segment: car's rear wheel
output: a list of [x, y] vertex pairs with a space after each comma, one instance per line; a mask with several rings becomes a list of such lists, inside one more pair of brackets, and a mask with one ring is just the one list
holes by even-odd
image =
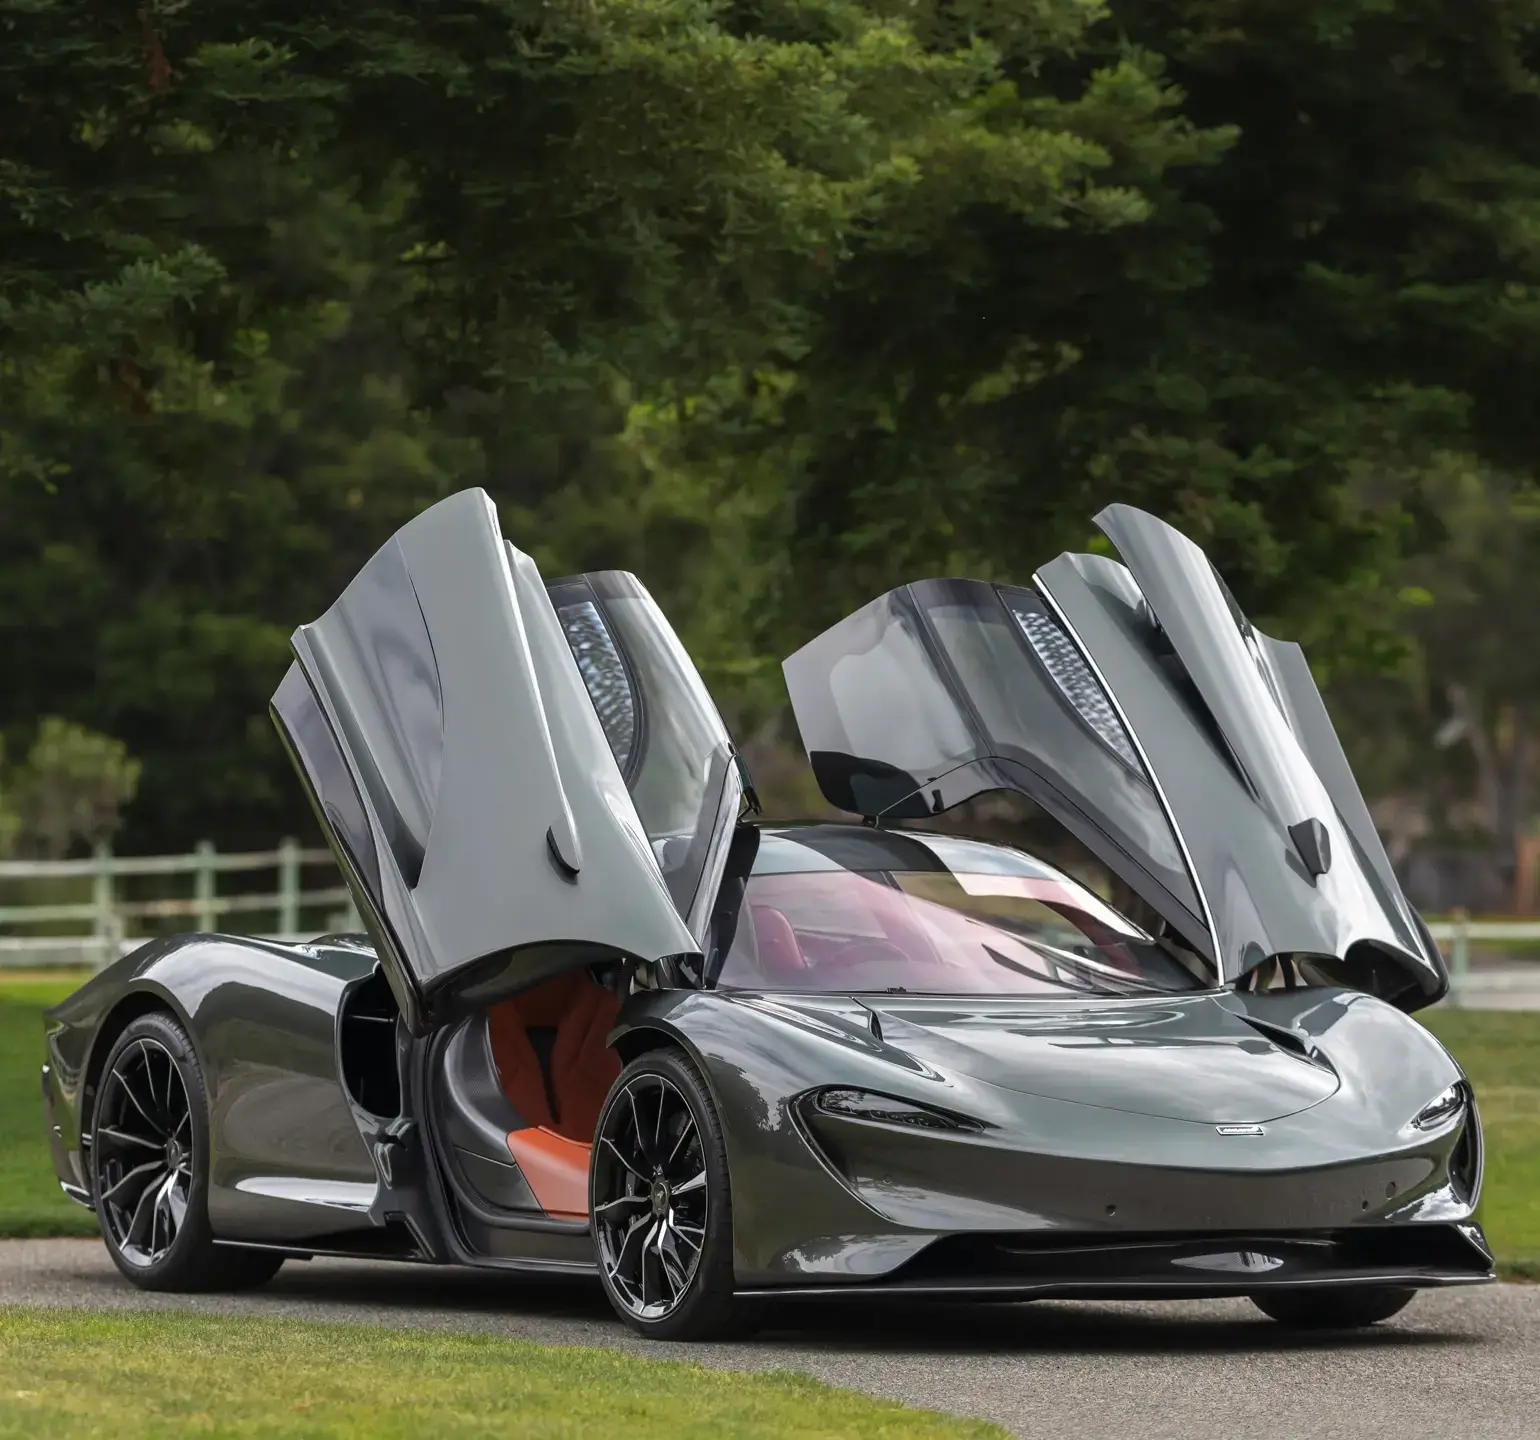
[[141, 1289], [171, 1291], [249, 1288], [269, 1280], [283, 1263], [282, 1255], [215, 1246], [207, 1215], [209, 1140], [207, 1093], [198, 1061], [186, 1034], [171, 1016], [154, 1012], [132, 1021], [112, 1047], [102, 1071], [94, 1108], [90, 1152], [91, 1189], [100, 1228], [110, 1256], [122, 1274]]
[[651, 1050], [628, 1065], [613, 1084], [599, 1118], [590, 1178], [590, 1203], [596, 1249], [605, 1291], [619, 1316], [637, 1332], [656, 1339], [689, 1340], [742, 1333], [757, 1320], [757, 1307], [734, 1298], [732, 1207], [725, 1146], [714, 1104], [694, 1065], [679, 1050]]
[[1266, 1316], [1291, 1327], [1318, 1329], [1367, 1327], [1391, 1318], [1407, 1306], [1416, 1293], [1414, 1289], [1380, 1286], [1351, 1286], [1322, 1290], [1280, 1290], [1255, 1294], [1250, 1298]]

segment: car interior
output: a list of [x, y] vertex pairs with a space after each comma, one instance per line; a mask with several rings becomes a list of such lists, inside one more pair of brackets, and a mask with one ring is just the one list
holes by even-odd
[[486, 1223], [495, 1223], [501, 1211], [511, 1223], [533, 1214], [558, 1219], [585, 1220], [588, 1213], [588, 1173], [593, 1139], [603, 1102], [622, 1065], [605, 1043], [619, 1012], [619, 997], [588, 969], [557, 976], [462, 1021], [443, 1042], [441, 1063], [433, 1068], [438, 1116], [452, 1170]]

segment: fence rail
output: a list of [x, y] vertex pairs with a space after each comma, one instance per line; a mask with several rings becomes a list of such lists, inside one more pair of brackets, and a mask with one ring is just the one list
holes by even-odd
[[[0, 934], [0, 968], [33, 965], [103, 964], [147, 937], [131, 936], [126, 922], [167, 919], [191, 919], [196, 930], [215, 931], [222, 918], [267, 913], [276, 916], [276, 927], [256, 933], [284, 939], [305, 938], [299, 923], [302, 913], [325, 909], [332, 912], [336, 928], [361, 929], [348, 889], [338, 883], [306, 890], [301, 885], [302, 869], [326, 865], [337, 878], [331, 851], [305, 848], [288, 838], [273, 851], [218, 854], [211, 842], [201, 842], [190, 855], [119, 857], [102, 846], [92, 858], [77, 860], [0, 860], [0, 886], [9, 881], [92, 880], [92, 898], [88, 901], [0, 906], [0, 930], [75, 923], [90, 924], [90, 933], [69, 935]], [[1428, 926], [1433, 938], [1447, 948], [1455, 1001], [1468, 976], [1471, 943], [1540, 942], [1540, 920], [1473, 920], [1459, 912]], [[116, 883], [120, 878], [192, 875], [194, 893], [189, 897], [126, 900], [117, 893]], [[265, 893], [218, 894], [219, 875], [276, 871], [276, 890]]]
[[[0, 933], [0, 954], [0, 968], [37, 965], [104, 964], [148, 937], [132, 931], [133, 922], [187, 919], [197, 931], [214, 931], [231, 917], [270, 914], [277, 924], [258, 933], [284, 939], [303, 938], [302, 915], [325, 909], [340, 928], [359, 928], [349, 891], [339, 883], [331, 851], [303, 848], [294, 840], [283, 840], [275, 851], [219, 854], [211, 842], [201, 842], [190, 855], [122, 857], [101, 846], [89, 860], [0, 860], [0, 885], [11, 882], [91, 881], [91, 899], [41, 903], [0, 905]], [[117, 881], [131, 877], [192, 877], [192, 895], [131, 900], [119, 894]], [[271, 892], [219, 894], [220, 875], [274, 871], [277, 885]], [[301, 884], [303, 869], [325, 865], [330, 871], [330, 884], [306, 889]], [[14, 933], [45, 926], [89, 925], [89, 933], [70, 935]]]

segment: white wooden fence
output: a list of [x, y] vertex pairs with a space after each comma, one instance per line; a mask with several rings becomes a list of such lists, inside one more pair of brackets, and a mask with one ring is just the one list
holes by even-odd
[[[282, 939], [302, 939], [320, 932], [301, 928], [301, 917], [326, 911], [329, 929], [361, 929], [348, 890], [340, 883], [331, 851], [305, 848], [287, 839], [273, 852], [219, 854], [211, 842], [201, 842], [192, 854], [176, 856], [118, 857], [102, 846], [89, 860], [0, 861], [0, 882], [77, 881], [90, 881], [91, 899], [46, 903], [0, 905], [0, 968], [102, 965], [144, 940], [146, 920], [178, 919], [173, 929], [261, 934]], [[130, 900], [119, 894], [118, 880], [125, 877], [191, 875], [191, 896]], [[219, 876], [254, 871], [275, 871], [274, 890], [220, 894]], [[306, 889], [302, 884], [304, 870], [325, 866], [328, 885]], [[273, 923], [249, 930], [244, 920], [268, 918]], [[60, 926], [77, 927], [73, 933], [54, 933]]]
[[[135, 922], [170, 918], [188, 922], [173, 928], [260, 934], [283, 939], [302, 939], [321, 932], [300, 929], [301, 915], [327, 911], [329, 931], [361, 929], [348, 889], [341, 885], [330, 850], [301, 848], [295, 840], [285, 840], [272, 852], [220, 854], [205, 840], [190, 855], [119, 858], [102, 846], [91, 860], [0, 861], [0, 886], [8, 881], [91, 880], [90, 901], [0, 906], [0, 968], [104, 964], [146, 938]], [[1448, 956], [1455, 1000], [1468, 976], [1471, 943], [1540, 942], [1540, 921], [1473, 921], [1459, 913], [1428, 928]], [[192, 876], [191, 897], [129, 900], [119, 896], [116, 881], [124, 876]], [[219, 894], [220, 874], [274, 870], [277, 884], [272, 892]], [[301, 887], [303, 869], [325, 866], [330, 885], [309, 889]], [[71, 934], [4, 933], [61, 925], [90, 926]], [[273, 926], [248, 931], [243, 917], [271, 915]]]

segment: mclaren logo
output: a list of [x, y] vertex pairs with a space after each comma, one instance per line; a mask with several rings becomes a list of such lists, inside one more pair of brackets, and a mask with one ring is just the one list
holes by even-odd
[[1265, 1132], [1263, 1126], [1255, 1124], [1220, 1124], [1215, 1127], [1219, 1135], [1232, 1136], [1262, 1136]]

